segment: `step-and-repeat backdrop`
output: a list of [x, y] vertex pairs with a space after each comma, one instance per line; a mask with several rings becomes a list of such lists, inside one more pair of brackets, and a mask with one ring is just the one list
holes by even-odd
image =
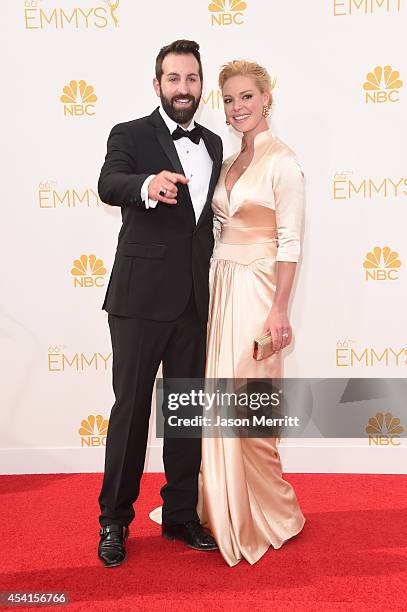
[[[112, 355], [106, 315], [101, 306], [112, 265], [120, 223], [120, 210], [103, 205], [97, 194], [97, 179], [105, 156], [107, 135], [114, 124], [149, 114], [159, 104], [152, 87], [155, 57], [160, 47], [180, 37], [199, 41], [204, 65], [204, 89], [198, 120], [223, 136], [226, 156], [237, 149], [240, 140], [226, 125], [216, 77], [222, 62], [243, 57], [266, 65], [276, 82], [271, 125], [277, 135], [296, 151], [307, 176], [307, 201], [303, 252], [290, 311], [296, 341], [284, 360], [287, 377], [404, 377], [406, 373], [407, 216], [406, 131], [407, 101], [407, 0], [196, 0], [189, 2], [114, 0], [1, 0], [2, 55], [2, 202], [1, 279], [3, 287], [0, 312], [1, 406], [0, 453], [2, 473], [102, 471], [109, 413], [114, 400], [111, 385]], [[350, 440], [283, 440], [282, 455], [286, 471], [405, 472], [406, 447], [381, 415], [390, 411], [386, 403], [372, 411], [378, 435]], [[151, 427], [147, 470], [161, 469], [161, 444]]]

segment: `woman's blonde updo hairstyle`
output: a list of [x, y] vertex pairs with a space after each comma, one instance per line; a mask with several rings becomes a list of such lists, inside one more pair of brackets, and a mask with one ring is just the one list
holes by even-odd
[[270, 96], [270, 101], [268, 107], [270, 110], [272, 103], [272, 90], [275, 84], [275, 80], [272, 82], [270, 75], [264, 67], [254, 62], [243, 60], [233, 60], [222, 65], [219, 77], [219, 85], [222, 90], [225, 83], [228, 79], [234, 76], [247, 76], [253, 78], [262, 94], [267, 92]]

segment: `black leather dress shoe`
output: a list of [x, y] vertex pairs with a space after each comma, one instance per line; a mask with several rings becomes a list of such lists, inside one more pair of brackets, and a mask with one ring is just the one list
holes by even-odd
[[192, 520], [182, 524], [173, 524], [162, 523], [162, 536], [170, 540], [180, 540], [186, 543], [190, 547], [196, 550], [203, 551], [207, 551], [218, 550], [218, 547], [213, 537], [207, 532], [204, 529], [199, 522], [200, 521]]
[[98, 556], [106, 567], [114, 567], [120, 565], [126, 558], [125, 542], [129, 534], [129, 528], [127, 527], [115, 524], [111, 524], [101, 528], [99, 533], [100, 537], [100, 540], [98, 548]]

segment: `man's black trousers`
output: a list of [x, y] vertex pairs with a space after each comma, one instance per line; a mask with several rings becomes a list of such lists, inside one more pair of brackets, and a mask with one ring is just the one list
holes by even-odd
[[[140, 481], [144, 466], [150, 416], [152, 392], [160, 361], [163, 368], [163, 378], [203, 378], [205, 366], [206, 324], [198, 316], [194, 299], [191, 295], [187, 308], [175, 321], [156, 321], [112, 315], [108, 316], [113, 352], [113, 387], [116, 400], [111, 411], [106, 442], [105, 467], [103, 483], [99, 498], [101, 513], [98, 520], [102, 526], [114, 523], [128, 526], [135, 516], [133, 504], [139, 496]], [[167, 484], [160, 490], [163, 501], [163, 521], [172, 524], [182, 523], [197, 518], [198, 477], [201, 459], [201, 442], [199, 438], [184, 439], [164, 437], [163, 450], [163, 460]]]

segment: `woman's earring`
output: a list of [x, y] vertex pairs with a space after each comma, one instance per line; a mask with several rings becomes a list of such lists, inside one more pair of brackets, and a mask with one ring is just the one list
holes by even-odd
[[264, 106], [263, 109], [263, 117], [268, 117], [270, 111], [268, 106]]
[[230, 126], [230, 122], [226, 119], [226, 125], [229, 126]]

